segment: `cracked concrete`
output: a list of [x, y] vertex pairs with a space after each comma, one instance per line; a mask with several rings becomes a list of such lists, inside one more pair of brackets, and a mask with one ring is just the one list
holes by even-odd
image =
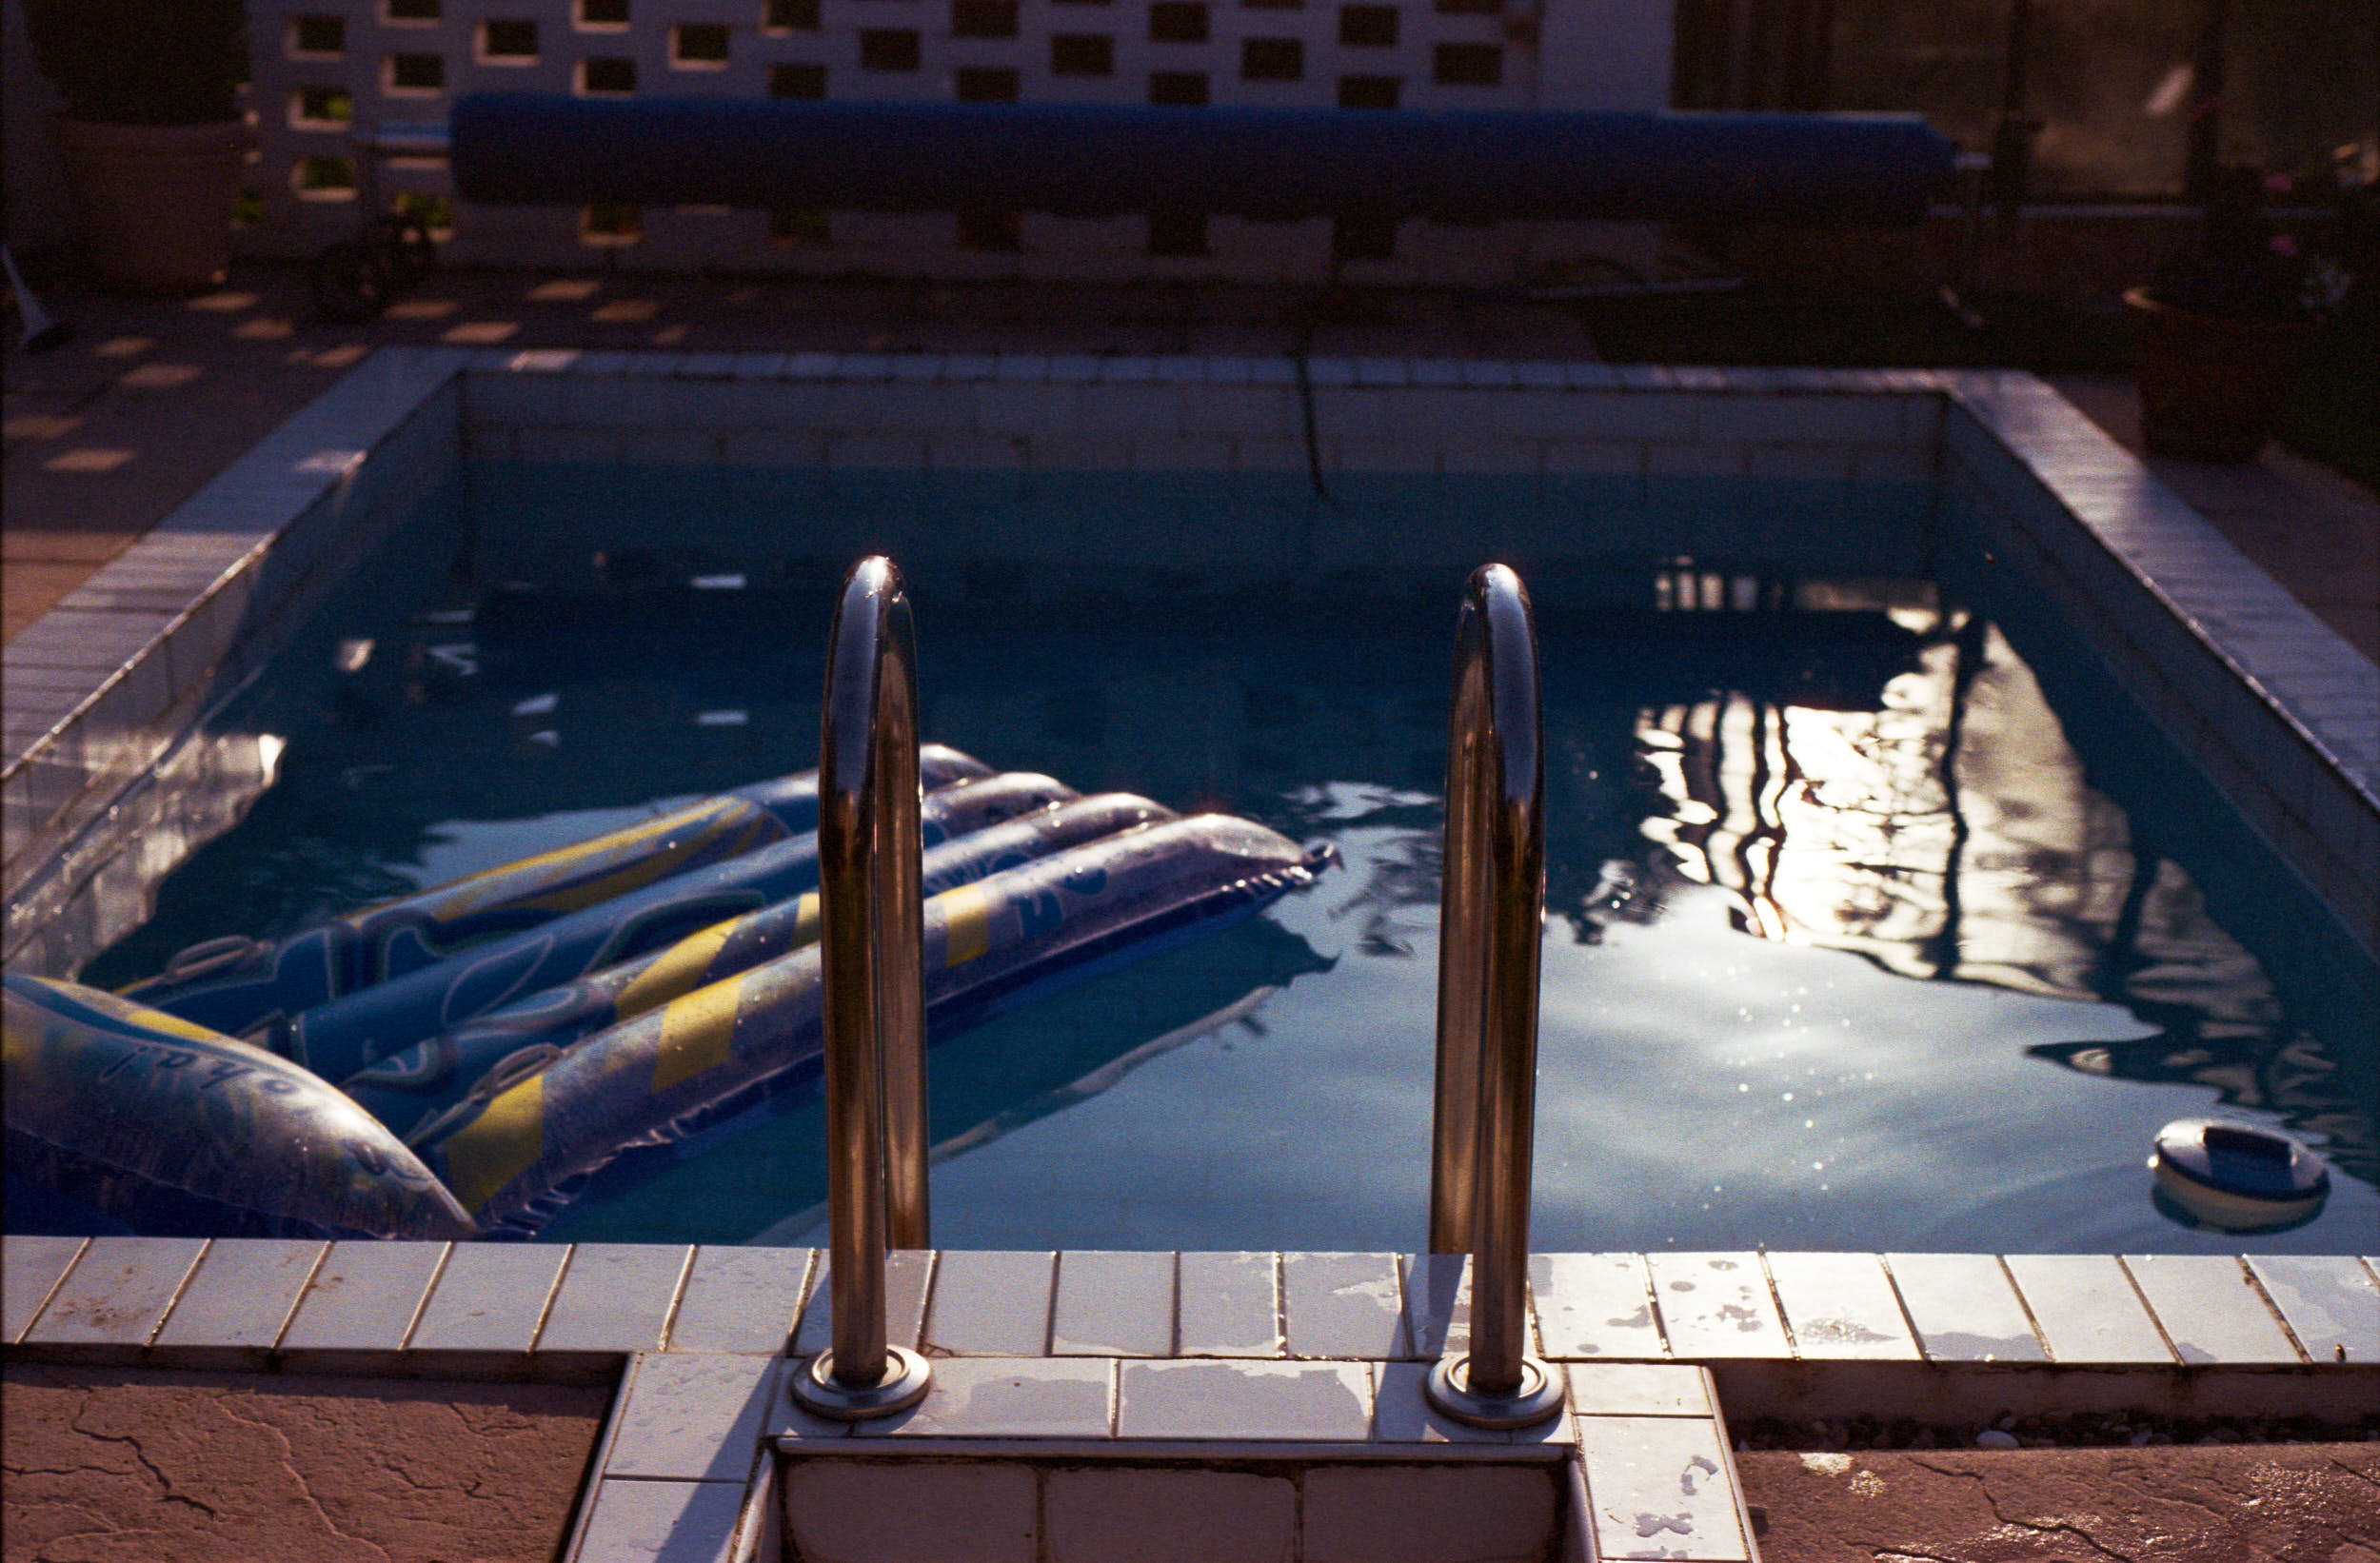
[[557, 1553], [610, 1398], [606, 1386], [394, 1380], [15, 1364], [7, 1368], [0, 1417], [6, 1481], [0, 1503], [0, 1559], [8, 1563], [254, 1563], [265, 1558], [327, 1563], [545, 1563]]
[[1747, 1501], [1764, 1510], [1763, 1563], [2380, 1563], [2380, 1443], [2092, 1449], [1892, 1451], [1813, 1454], [1756, 1452], [1736, 1454]]

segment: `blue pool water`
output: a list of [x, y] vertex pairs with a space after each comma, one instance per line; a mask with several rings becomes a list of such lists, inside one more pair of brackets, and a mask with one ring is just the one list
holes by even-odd
[[[1550, 826], [1535, 1241], [1540, 1249], [1778, 1247], [1875, 1250], [2359, 1251], [2380, 1226], [2370, 977], [2303, 932], [2306, 903], [2020, 600], [1994, 603], [1906, 575], [1735, 564], [1709, 571], [1645, 557], [1594, 583], [1539, 572]], [[925, 733], [1006, 767], [1246, 816], [1340, 851], [1345, 866], [1257, 920], [1004, 1017], [933, 1054], [936, 1240], [957, 1246], [1413, 1249], [1425, 1217], [1445, 695], [1459, 567], [1433, 565], [1240, 589], [942, 554], [892, 507], [808, 494], [800, 512], [704, 508], [669, 527], [666, 485], [645, 495], [641, 542], [575, 531], [550, 495], [598, 491], [594, 479], [486, 467], [338, 593], [226, 721], [287, 736], [281, 782], [165, 885], [156, 917], [85, 974], [109, 984], [147, 973], [181, 945], [231, 930], [264, 935], [591, 834], [680, 801], [809, 763], [835, 571], [863, 547], [913, 555]], [[814, 1103], [727, 1136], [651, 1181], [591, 1200], [551, 1237], [805, 1241], [822, 1230], [821, 1113]], [[2250, 1238], [2187, 1230], [2152, 1205], [2143, 1161], [2159, 1124], [2207, 1111], [2286, 1127], [2324, 1146], [2338, 1175], [2325, 1214], [2293, 1232]], [[1078, 542], [1196, 523], [1087, 478], [1074, 495]]]

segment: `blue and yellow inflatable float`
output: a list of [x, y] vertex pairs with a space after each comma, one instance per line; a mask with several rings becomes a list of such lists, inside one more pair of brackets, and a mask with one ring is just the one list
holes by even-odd
[[[334, 1237], [534, 1237], [602, 1176], [606, 1186], [706, 1130], [814, 1091], [822, 1069], [814, 773], [744, 788], [622, 832], [348, 915], [274, 944], [239, 938], [195, 947], [121, 995], [12, 974], [6, 982], [6, 1153], [11, 1229]], [[1218, 815], [1184, 818], [1131, 794], [1081, 798], [1042, 775], [996, 775], [970, 756], [925, 748], [924, 982], [929, 1041], [939, 1041], [1046, 991], [1206, 933], [1311, 880], [1329, 860], [1255, 823]]]

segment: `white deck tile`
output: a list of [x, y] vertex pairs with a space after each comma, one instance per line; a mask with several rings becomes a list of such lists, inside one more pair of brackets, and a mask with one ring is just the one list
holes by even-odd
[[1120, 1366], [1118, 1437], [1126, 1438], [1361, 1442], [1369, 1437], [1373, 1399], [1369, 1366], [1361, 1362], [1238, 1361], [1127, 1361]]
[[1576, 1415], [1681, 1415], [1708, 1417], [1716, 1415], [1708, 1371], [1686, 1363], [1574, 1362], [1567, 1365], [1571, 1408]]
[[1023, 1357], [1043, 1355], [1048, 1346], [1055, 1256], [1050, 1251], [944, 1251], [937, 1267], [925, 1331], [925, 1347], [936, 1355]]
[[582, 1244], [574, 1246], [534, 1347], [542, 1357], [580, 1354], [609, 1354], [660, 1351], [668, 1320], [694, 1252], [688, 1244]]
[[777, 1414], [781, 1360], [740, 1354], [652, 1354], [638, 1356], [605, 1463], [605, 1476], [743, 1482], [748, 1476], [764, 1428]]
[[262, 1360], [275, 1345], [310, 1276], [327, 1251], [328, 1243], [315, 1240], [220, 1238], [212, 1241], [157, 1335], [154, 1346], [202, 1354], [210, 1361]]
[[852, 1432], [860, 1438], [898, 1436], [1106, 1439], [1113, 1429], [1113, 1359], [1031, 1357], [953, 1357], [935, 1361], [926, 1398], [910, 1411], [880, 1420], [856, 1424]]
[[1442, 1415], [1426, 1399], [1425, 1385], [1434, 1364], [1424, 1361], [1378, 1363], [1371, 1434], [1373, 1441], [1391, 1443], [1469, 1443], [1510, 1444], [1513, 1436], [1507, 1432], [1476, 1428]]
[[1792, 1353], [1756, 1254], [1745, 1253], [1660, 1253], [1645, 1256], [1653, 1281], [1655, 1298], [1673, 1355], [1684, 1359], [1788, 1357]]
[[803, 1302], [815, 1254], [812, 1249], [703, 1245], [697, 1249], [669, 1335], [670, 1351], [777, 1354], [784, 1350]]
[[23, 1336], [24, 1344], [105, 1349], [135, 1354], [145, 1347], [179, 1293], [206, 1246], [206, 1239], [105, 1237], [93, 1238]]
[[1410, 1356], [1426, 1360], [1468, 1350], [1470, 1297], [1469, 1274], [1470, 1256], [1462, 1254], [1399, 1255], [1405, 1335]]
[[0, 1344], [15, 1344], [89, 1240], [80, 1237], [8, 1235], [0, 1239]]
[[1291, 1356], [1380, 1359], [1409, 1355], [1403, 1336], [1397, 1255], [1370, 1253], [1328, 1254], [1294, 1253], [1282, 1255], [1281, 1269], [1287, 1344]]
[[[896, 1250], [887, 1256], [885, 1279], [886, 1342], [918, 1350], [935, 1254], [925, 1250]], [[809, 1298], [795, 1335], [794, 1355], [809, 1356], [831, 1346], [832, 1330], [831, 1265], [826, 1253], [821, 1251], [811, 1284]]]
[[459, 1244], [439, 1276], [407, 1345], [414, 1352], [526, 1354], [537, 1335], [568, 1251], [557, 1244]]
[[2041, 1333], [2053, 1359], [2063, 1365], [2172, 1362], [2172, 1355], [2122, 1267], [2112, 1255], [2013, 1255], [2004, 1260]]
[[1767, 1254], [1765, 1262], [1798, 1355], [1805, 1359], [1824, 1358], [1915, 1360], [1920, 1355], [1889, 1279], [1876, 1256], [1868, 1254], [1787, 1252]]
[[1606, 1357], [1661, 1359], [1665, 1355], [1652, 1304], [1643, 1258], [1632, 1254], [1559, 1254], [1535, 1256], [1531, 1262], [1531, 1282], [1544, 1354], [1551, 1358]]
[[1728, 1457], [1715, 1422], [1697, 1417], [1580, 1417], [1578, 1431], [1597, 1549], [1604, 1559], [1667, 1558], [1739, 1563], [1751, 1556], [1743, 1533]]
[[1107, 1251], [1064, 1251], [1059, 1256], [1050, 1349], [1054, 1355], [1166, 1356], [1173, 1355], [1177, 1257], [1170, 1252]]
[[2316, 1364], [2341, 1360], [2361, 1363], [2380, 1362], [2380, 1286], [2354, 1259], [2344, 1256], [2258, 1256], [2248, 1258], [2249, 1266], [2297, 1338]]
[[395, 1354], [401, 1349], [449, 1245], [431, 1242], [385, 1242], [365, 1240], [335, 1242], [314, 1275], [280, 1344], [284, 1353], [322, 1352]]
[[1191, 1251], [1179, 1255], [1179, 1354], [1184, 1356], [1275, 1357], [1283, 1354], [1277, 1256], [1272, 1253]]
[[591, 1513], [573, 1563], [728, 1563], [745, 1492], [742, 1476], [733, 1481], [668, 1481], [605, 1478], [597, 1490]]
[[1994, 1256], [1978, 1254], [1890, 1254], [1885, 1259], [1927, 1358], [1934, 1361], [2043, 1361], [2047, 1355], [2002, 1265]]
[[2123, 1261], [2183, 1363], [2295, 1363], [2302, 1360], [2270, 1305], [2254, 1287], [2238, 1257], [2227, 1256], [2125, 1256]]

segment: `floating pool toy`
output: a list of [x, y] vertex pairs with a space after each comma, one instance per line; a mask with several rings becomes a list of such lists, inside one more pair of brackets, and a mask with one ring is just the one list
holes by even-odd
[[[817, 774], [810, 770], [746, 786], [613, 832], [349, 914], [275, 943], [234, 935], [193, 945], [177, 954], [159, 976], [124, 988], [122, 996], [225, 1034], [241, 1035], [363, 988], [426, 967], [483, 938], [541, 924], [674, 876], [729, 860], [817, 828]], [[939, 744], [920, 749], [922, 784], [930, 789], [992, 774], [980, 761]]]
[[[486, 1013], [473, 1020], [388, 1056], [338, 1083], [399, 1134], [451, 1106], [479, 1083], [483, 1089], [522, 1065], [507, 1063], [526, 1049], [541, 1050], [525, 1063], [546, 1061], [579, 1039], [817, 940], [819, 898], [813, 890], [754, 913], [715, 923], [653, 953], [610, 966]], [[1131, 794], [1105, 794], [1075, 801], [963, 835], [926, 851], [922, 862], [922, 893], [932, 895], [1144, 823], [1173, 818], [1171, 810]]]
[[97, 990], [12, 974], [4, 979], [6, 1167], [14, 1177], [149, 1235], [455, 1238], [475, 1235], [474, 1223], [421, 1160], [359, 1105], [310, 1073], [264, 1050]]
[[[679, 997], [659, 1009], [604, 1030], [470, 1098], [411, 1137], [411, 1142], [486, 1228], [514, 1235], [531, 1235], [566, 1209], [587, 1180], [629, 1149], [668, 1145], [814, 1082], [822, 1047], [822, 961], [814, 944]], [[1122, 960], [1136, 959], [1250, 913], [1314, 877], [1326, 861], [1264, 827], [1222, 816], [1198, 816], [1133, 830], [932, 896], [923, 905], [923, 987], [929, 1040], [938, 1040], [1044, 989], [1084, 979]]]
[[[591, 1189], [624, 1190], [802, 1098], [822, 1072], [815, 774], [764, 782], [636, 828], [347, 917], [275, 945], [243, 940], [195, 947], [132, 994], [162, 994], [162, 1003], [11, 974], [6, 989], [6, 1162], [10, 1220], [20, 1229], [203, 1235], [438, 1237], [532, 1234]], [[944, 1039], [1036, 995], [1154, 953], [1250, 913], [1315, 875], [1328, 861], [1259, 825], [1217, 815], [1180, 820], [1150, 800], [1118, 793], [1083, 799], [1043, 775], [996, 775], [954, 750], [926, 749], [923, 984], [929, 1040]], [[198, 1015], [222, 1015], [289, 1044], [294, 1058], [208, 1025]], [[282, 1006], [309, 993], [330, 995], [282, 1021]]]
[[2293, 1226], [2311, 1218], [2326, 1201], [2330, 1184], [2328, 1168], [2314, 1152], [2290, 1136], [2262, 1127], [2209, 1119], [2183, 1119], [2160, 1129], [2150, 1162], [2158, 1195], [2195, 1223], [2230, 1232], [2247, 1233]]
[[[597, 969], [649, 953], [713, 923], [798, 895], [818, 883], [817, 836], [814, 829], [706, 868], [674, 875], [523, 931], [485, 940], [466, 951], [329, 1000], [271, 1030], [269, 1045], [327, 1079], [342, 1080], [388, 1056], [478, 1017], [508, 1001], [566, 983]], [[927, 795], [921, 809], [922, 838], [929, 845], [1072, 799], [1074, 792], [1048, 776], [1010, 773], [960, 783]]]

